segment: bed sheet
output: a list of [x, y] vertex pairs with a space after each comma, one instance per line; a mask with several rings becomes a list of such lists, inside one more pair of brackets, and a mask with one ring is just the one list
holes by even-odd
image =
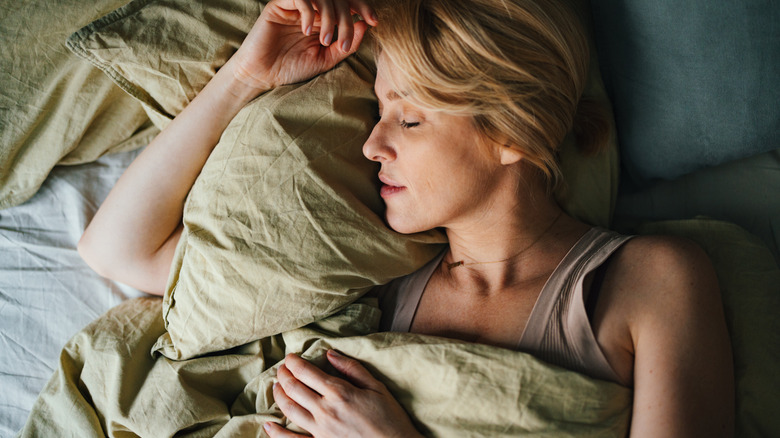
[[139, 151], [103, 156], [94, 163], [68, 167], [58, 167], [53, 170], [38, 193], [25, 204], [0, 211], [0, 437], [11, 437], [21, 429], [37, 396], [57, 367], [61, 349], [72, 336], [104, 312], [128, 298], [142, 296], [142, 292], [98, 276], [80, 259], [75, 247], [85, 227], [114, 183]]
[[734, 223], [760, 238], [772, 252], [779, 267], [780, 265], [780, 198], [777, 193], [780, 186], [780, 149], [702, 170], [671, 181], [661, 181], [648, 188], [639, 190], [635, 189], [625, 180], [621, 181], [621, 191], [617, 201], [613, 226], [620, 231], [633, 232], [636, 225], [643, 222], [687, 219], [697, 216], [703, 216]]

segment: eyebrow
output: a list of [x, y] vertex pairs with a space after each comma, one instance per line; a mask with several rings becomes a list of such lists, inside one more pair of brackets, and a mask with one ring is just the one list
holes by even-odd
[[386, 99], [391, 101], [400, 99], [401, 97], [396, 91], [392, 90], [390, 90], [386, 95]]

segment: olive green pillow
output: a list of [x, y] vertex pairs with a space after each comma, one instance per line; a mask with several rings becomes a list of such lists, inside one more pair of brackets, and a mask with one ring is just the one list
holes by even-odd
[[67, 45], [73, 52], [94, 64], [129, 94], [139, 101], [157, 126], [162, 128], [189, 103], [237, 49], [256, 20], [267, 0], [194, 0], [134, 0], [75, 32], [67, 39]]
[[197, 180], [186, 203], [184, 213], [185, 231], [177, 249], [172, 275], [164, 301], [164, 312], [168, 333], [157, 346], [166, 356], [180, 358], [228, 348], [311, 323], [349, 304], [372, 287], [413, 272], [440, 251], [443, 238], [437, 231], [407, 236], [392, 232], [382, 221], [383, 206], [375, 183], [378, 166], [362, 157], [362, 146], [372, 126], [375, 99], [371, 91], [371, 74], [356, 58], [308, 82], [276, 89], [245, 107], [229, 126]]
[[76, 164], [93, 161], [105, 153], [137, 148], [146, 144], [156, 132], [139, 103], [126, 94], [94, 66], [73, 55], [65, 46], [65, 39], [70, 33], [94, 19], [124, 4], [126, 0], [98, 0], [90, 2], [87, 8], [80, 2], [63, 2], [44, 0], [30, 0], [21, 2], [4, 2], [0, 8], [0, 135], [0, 209], [23, 203], [35, 193], [56, 164]]
[[[155, 347], [171, 358], [186, 358], [235, 346], [312, 322], [341, 308], [373, 286], [414, 271], [441, 250], [442, 235], [436, 231], [406, 237], [387, 229], [382, 219], [383, 204], [378, 194], [377, 166], [362, 157], [361, 147], [371, 130], [377, 103], [373, 91], [373, 60], [367, 44], [358, 53], [333, 70], [307, 82], [282, 87], [265, 94], [246, 107], [229, 126], [192, 189], [184, 210], [185, 229], [175, 259], [164, 304], [167, 333]], [[161, 128], [190, 101], [238, 47], [261, 11], [262, 4], [251, 0], [190, 1], [178, 0], [136, 0], [71, 36], [68, 46], [103, 70], [141, 103]], [[612, 143], [609, 152], [597, 157], [581, 158], [570, 141], [563, 152], [565, 174], [572, 175], [564, 202], [570, 212], [594, 224], [608, 226], [614, 199], [617, 168], [616, 144]], [[595, 65], [589, 92], [604, 95]]]

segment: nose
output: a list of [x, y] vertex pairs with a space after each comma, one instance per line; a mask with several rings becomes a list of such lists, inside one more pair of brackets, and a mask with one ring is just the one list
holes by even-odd
[[379, 121], [374, 127], [369, 137], [364, 144], [362, 150], [364, 156], [370, 160], [382, 163], [385, 162], [394, 160], [396, 157], [396, 151], [390, 144], [387, 137], [387, 129], [382, 121]]

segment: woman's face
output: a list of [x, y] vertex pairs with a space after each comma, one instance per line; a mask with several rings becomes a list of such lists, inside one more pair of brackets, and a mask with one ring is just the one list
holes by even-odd
[[379, 175], [382, 184], [380, 193], [386, 204], [387, 223], [395, 230], [402, 233], [420, 232], [438, 227], [454, 227], [460, 224], [469, 224], [471, 219], [478, 219], [488, 211], [490, 190], [497, 184], [497, 172], [501, 161], [480, 136], [470, 116], [455, 115], [423, 109], [407, 102], [391, 89], [387, 79], [387, 62], [380, 55], [375, 90], [378, 99], [380, 119], [363, 147], [365, 157], [381, 164]]

